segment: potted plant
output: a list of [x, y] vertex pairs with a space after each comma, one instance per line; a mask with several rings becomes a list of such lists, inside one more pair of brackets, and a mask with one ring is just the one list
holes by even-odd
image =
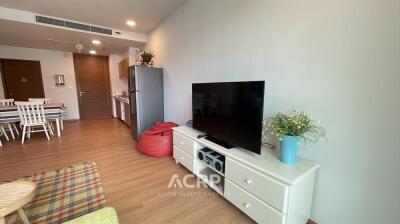
[[152, 60], [155, 56], [154, 56], [153, 52], [146, 50], [145, 50], [141, 53], [140, 57], [141, 56], [143, 64], [147, 66], [150, 65], [150, 64]]
[[309, 115], [304, 112], [298, 113], [294, 110], [289, 112], [281, 112], [277, 113], [271, 117], [264, 120], [264, 131], [269, 132], [273, 135], [279, 138], [280, 142], [280, 160], [284, 163], [288, 165], [292, 165], [296, 163], [298, 147], [299, 143], [302, 142], [307, 146], [308, 142], [317, 143], [321, 137], [325, 137], [325, 129], [319, 126], [318, 123], [310, 118]]

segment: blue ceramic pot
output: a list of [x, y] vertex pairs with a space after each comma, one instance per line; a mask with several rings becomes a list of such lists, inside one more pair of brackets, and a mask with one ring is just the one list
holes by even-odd
[[299, 139], [301, 139], [297, 136], [293, 136], [283, 135], [281, 136], [280, 147], [280, 159], [283, 163], [288, 165], [292, 165], [296, 163], [298, 147]]

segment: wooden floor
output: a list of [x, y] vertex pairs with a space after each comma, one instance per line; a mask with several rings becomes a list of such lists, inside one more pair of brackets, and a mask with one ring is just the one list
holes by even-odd
[[180, 177], [190, 173], [180, 165], [176, 165], [172, 158], [151, 158], [137, 152], [136, 143], [130, 136], [129, 128], [118, 119], [105, 119], [85, 120], [78, 122], [66, 123], [61, 139], [53, 137], [49, 143], [41, 133], [33, 134], [32, 139], [21, 145], [19, 140], [7, 142], [3, 139], [3, 146], [0, 150], [0, 181], [11, 180], [34, 173], [60, 168], [86, 161], [93, 161], [97, 163], [102, 178], [108, 205], [116, 208], [121, 224], [146, 223], [253, 223], [248, 217], [212, 190], [205, 188], [168, 188], [171, 176], [176, 174]]

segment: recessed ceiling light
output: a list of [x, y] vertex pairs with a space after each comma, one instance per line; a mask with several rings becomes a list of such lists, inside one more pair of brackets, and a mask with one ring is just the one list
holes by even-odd
[[91, 54], [95, 54], [98, 53], [94, 50], [90, 50], [89, 53]]
[[131, 20], [129, 20], [125, 23], [129, 26], [133, 26], [132, 27], [136, 25], [136, 22]]
[[98, 40], [92, 40], [92, 43], [96, 45], [98, 45], [102, 43]]

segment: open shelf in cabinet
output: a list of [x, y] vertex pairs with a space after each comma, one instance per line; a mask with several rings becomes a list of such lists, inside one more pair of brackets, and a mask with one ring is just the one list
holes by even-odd
[[224, 194], [224, 178], [225, 178], [221, 173], [216, 171], [205, 164], [199, 161], [198, 162], [198, 171], [196, 175], [205, 183], [214, 190], [218, 193], [222, 195]]

